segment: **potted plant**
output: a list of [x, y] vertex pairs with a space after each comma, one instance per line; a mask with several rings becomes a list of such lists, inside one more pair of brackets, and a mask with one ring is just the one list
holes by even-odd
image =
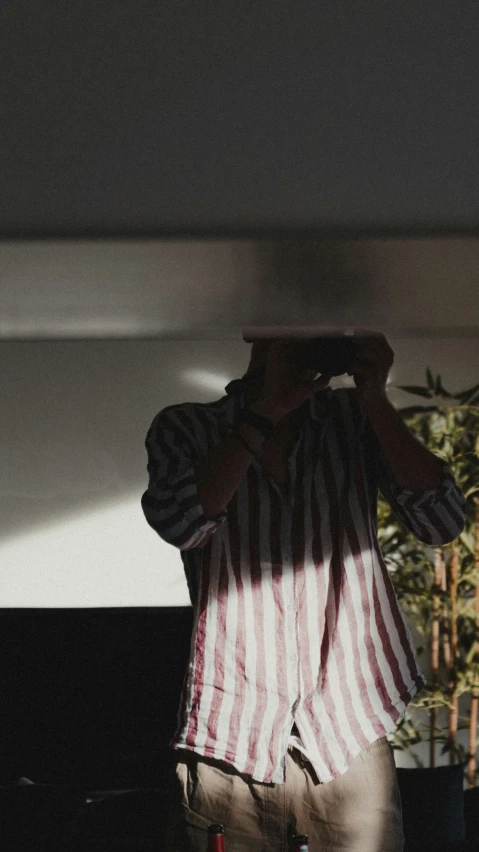
[[[451, 812], [454, 788], [456, 803], [466, 780], [471, 799], [479, 794], [479, 775], [477, 763], [479, 686], [479, 406], [479, 385], [457, 393], [446, 392], [439, 375], [435, 379], [428, 367], [426, 386], [400, 386], [400, 390], [423, 397], [423, 403], [398, 410], [411, 432], [426, 446], [449, 465], [467, 500], [467, 517], [465, 529], [457, 539], [443, 546], [432, 547], [418, 541], [397, 519], [386, 501], [380, 497], [378, 504], [378, 532], [380, 544], [396, 593], [409, 623], [418, 638], [416, 651], [427, 678], [426, 686], [411, 702], [405, 715], [390, 738], [395, 749], [406, 751], [414, 760], [417, 769], [398, 769], [405, 819], [406, 849], [414, 849], [414, 839], [408, 836], [408, 820], [416, 805], [421, 808], [422, 834], [416, 836], [418, 848], [426, 849], [424, 838], [431, 840], [435, 830], [438, 841], [429, 848], [439, 849], [442, 841], [450, 849], [454, 848], [454, 836], [459, 841], [458, 815]], [[423, 741], [430, 742], [427, 768], [413, 748]], [[442, 755], [449, 754], [449, 766], [437, 767], [436, 760], [439, 745]], [[468, 749], [458, 741], [458, 732], [468, 728]]]

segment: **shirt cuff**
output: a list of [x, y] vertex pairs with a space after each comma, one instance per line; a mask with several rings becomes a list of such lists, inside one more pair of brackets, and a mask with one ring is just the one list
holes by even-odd
[[401, 488], [394, 482], [391, 483], [391, 491], [394, 498], [398, 504], [406, 509], [415, 508], [420, 508], [424, 506], [430, 506], [438, 502], [443, 502], [454, 492], [458, 494], [459, 490], [453, 474], [450, 468], [443, 460], [436, 456], [441, 463], [441, 479], [438, 487], [421, 491], [414, 491], [407, 489]]
[[[181, 510], [188, 525], [195, 526], [194, 543], [189, 545], [190, 547], [194, 546], [210, 535], [225, 522], [227, 515], [226, 509], [219, 513], [213, 518], [206, 519], [204, 515], [204, 511], [199, 498], [197, 488], [194, 466], [193, 464], [187, 471], [184, 471], [171, 480], [171, 486], [173, 490], [177, 495], [177, 499]], [[185, 489], [184, 485], [185, 476], [188, 478], [188, 484]]]

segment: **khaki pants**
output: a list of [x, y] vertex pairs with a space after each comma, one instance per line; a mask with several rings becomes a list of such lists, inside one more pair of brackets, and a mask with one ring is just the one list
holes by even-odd
[[207, 825], [221, 822], [225, 827], [225, 843], [227, 852], [285, 852], [293, 834], [308, 834], [310, 852], [402, 852], [404, 845], [401, 804], [392, 747], [386, 737], [382, 737], [361, 751], [344, 775], [320, 785], [310, 764], [296, 748], [288, 749], [286, 760], [286, 784], [264, 784], [251, 780], [224, 762], [202, 757], [191, 751], [177, 750], [174, 756], [169, 788], [170, 804], [166, 849], [170, 852], [204, 852], [207, 848]]

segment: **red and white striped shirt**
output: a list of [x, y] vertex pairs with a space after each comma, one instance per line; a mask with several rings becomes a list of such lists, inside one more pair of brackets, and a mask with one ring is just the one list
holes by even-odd
[[377, 498], [379, 489], [404, 525], [420, 540], [436, 546], [458, 537], [465, 522], [465, 499], [445, 462], [439, 488], [418, 494], [399, 489], [354, 389], [321, 390], [293, 413], [294, 442], [288, 461], [287, 488], [283, 492], [254, 459], [230, 504], [214, 519], [205, 519], [197, 493], [194, 466], [234, 429], [237, 413], [247, 402], [241, 378], [227, 385], [225, 396], [214, 402], [170, 405], [155, 416], [147, 436], [149, 486], [141, 498], [145, 518], [162, 539], [180, 549], [195, 614], [190, 653], [172, 748], [189, 750], [232, 764], [240, 772], [262, 783], [285, 783], [285, 757], [296, 722], [301, 747], [323, 783], [343, 774], [362, 748], [393, 730], [411, 698], [422, 688], [425, 678], [415, 659], [411, 634], [403, 617], [377, 539]]

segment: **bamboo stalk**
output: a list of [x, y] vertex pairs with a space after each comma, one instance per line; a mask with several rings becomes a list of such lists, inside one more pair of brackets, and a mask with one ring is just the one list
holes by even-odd
[[[451, 663], [450, 635], [447, 607], [447, 603], [445, 601], [444, 603], [441, 616], [441, 633], [443, 657], [446, 668], [449, 671]], [[443, 552], [441, 549], [442, 559], [442, 566], [441, 587], [442, 591], [447, 592], [447, 570]]]
[[458, 696], [456, 690], [456, 666], [458, 642], [457, 623], [457, 585], [459, 561], [459, 555], [456, 547], [452, 545], [449, 563], [449, 586], [450, 608], [450, 658], [448, 686], [449, 686], [451, 706], [449, 712], [449, 737], [451, 748], [449, 754], [450, 764], [456, 763], [456, 755], [452, 747], [455, 743], [457, 734], [459, 713], [458, 700]]
[[[477, 734], [479, 714], [479, 678], [476, 677], [474, 683], [471, 696], [469, 728], [468, 749], [469, 756], [467, 766], [467, 771], [468, 787], [471, 788], [475, 786], [475, 776], [477, 769]], [[474, 565], [475, 569], [479, 569], [479, 500], [477, 496], [474, 500], [475, 506], [474, 531]], [[474, 595], [475, 621], [475, 653], [479, 656], [479, 586], [475, 586]]]
[[[444, 559], [441, 547], [436, 547], [434, 553], [434, 582], [433, 593], [431, 639], [431, 663], [432, 683], [435, 687], [438, 681], [439, 667], [440, 637], [440, 618], [441, 602], [437, 590], [441, 588], [443, 577], [443, 567]], [[435, 767], [435, 759], [437, 716], [437, 706], [430, 709], [430, 747], [429, 762], [431, 768]]]
[[468, 749], [469, 757], [467, 765], [467, 773], [468, 787], [471, 788], [475, 787], [475, 778], [477, 763], [476, 755], [477, 743], [477, 731], [479, 715], [479, 690], [477, 693], [473, 692], [471, 697], [470, 712], [469, 737]]

